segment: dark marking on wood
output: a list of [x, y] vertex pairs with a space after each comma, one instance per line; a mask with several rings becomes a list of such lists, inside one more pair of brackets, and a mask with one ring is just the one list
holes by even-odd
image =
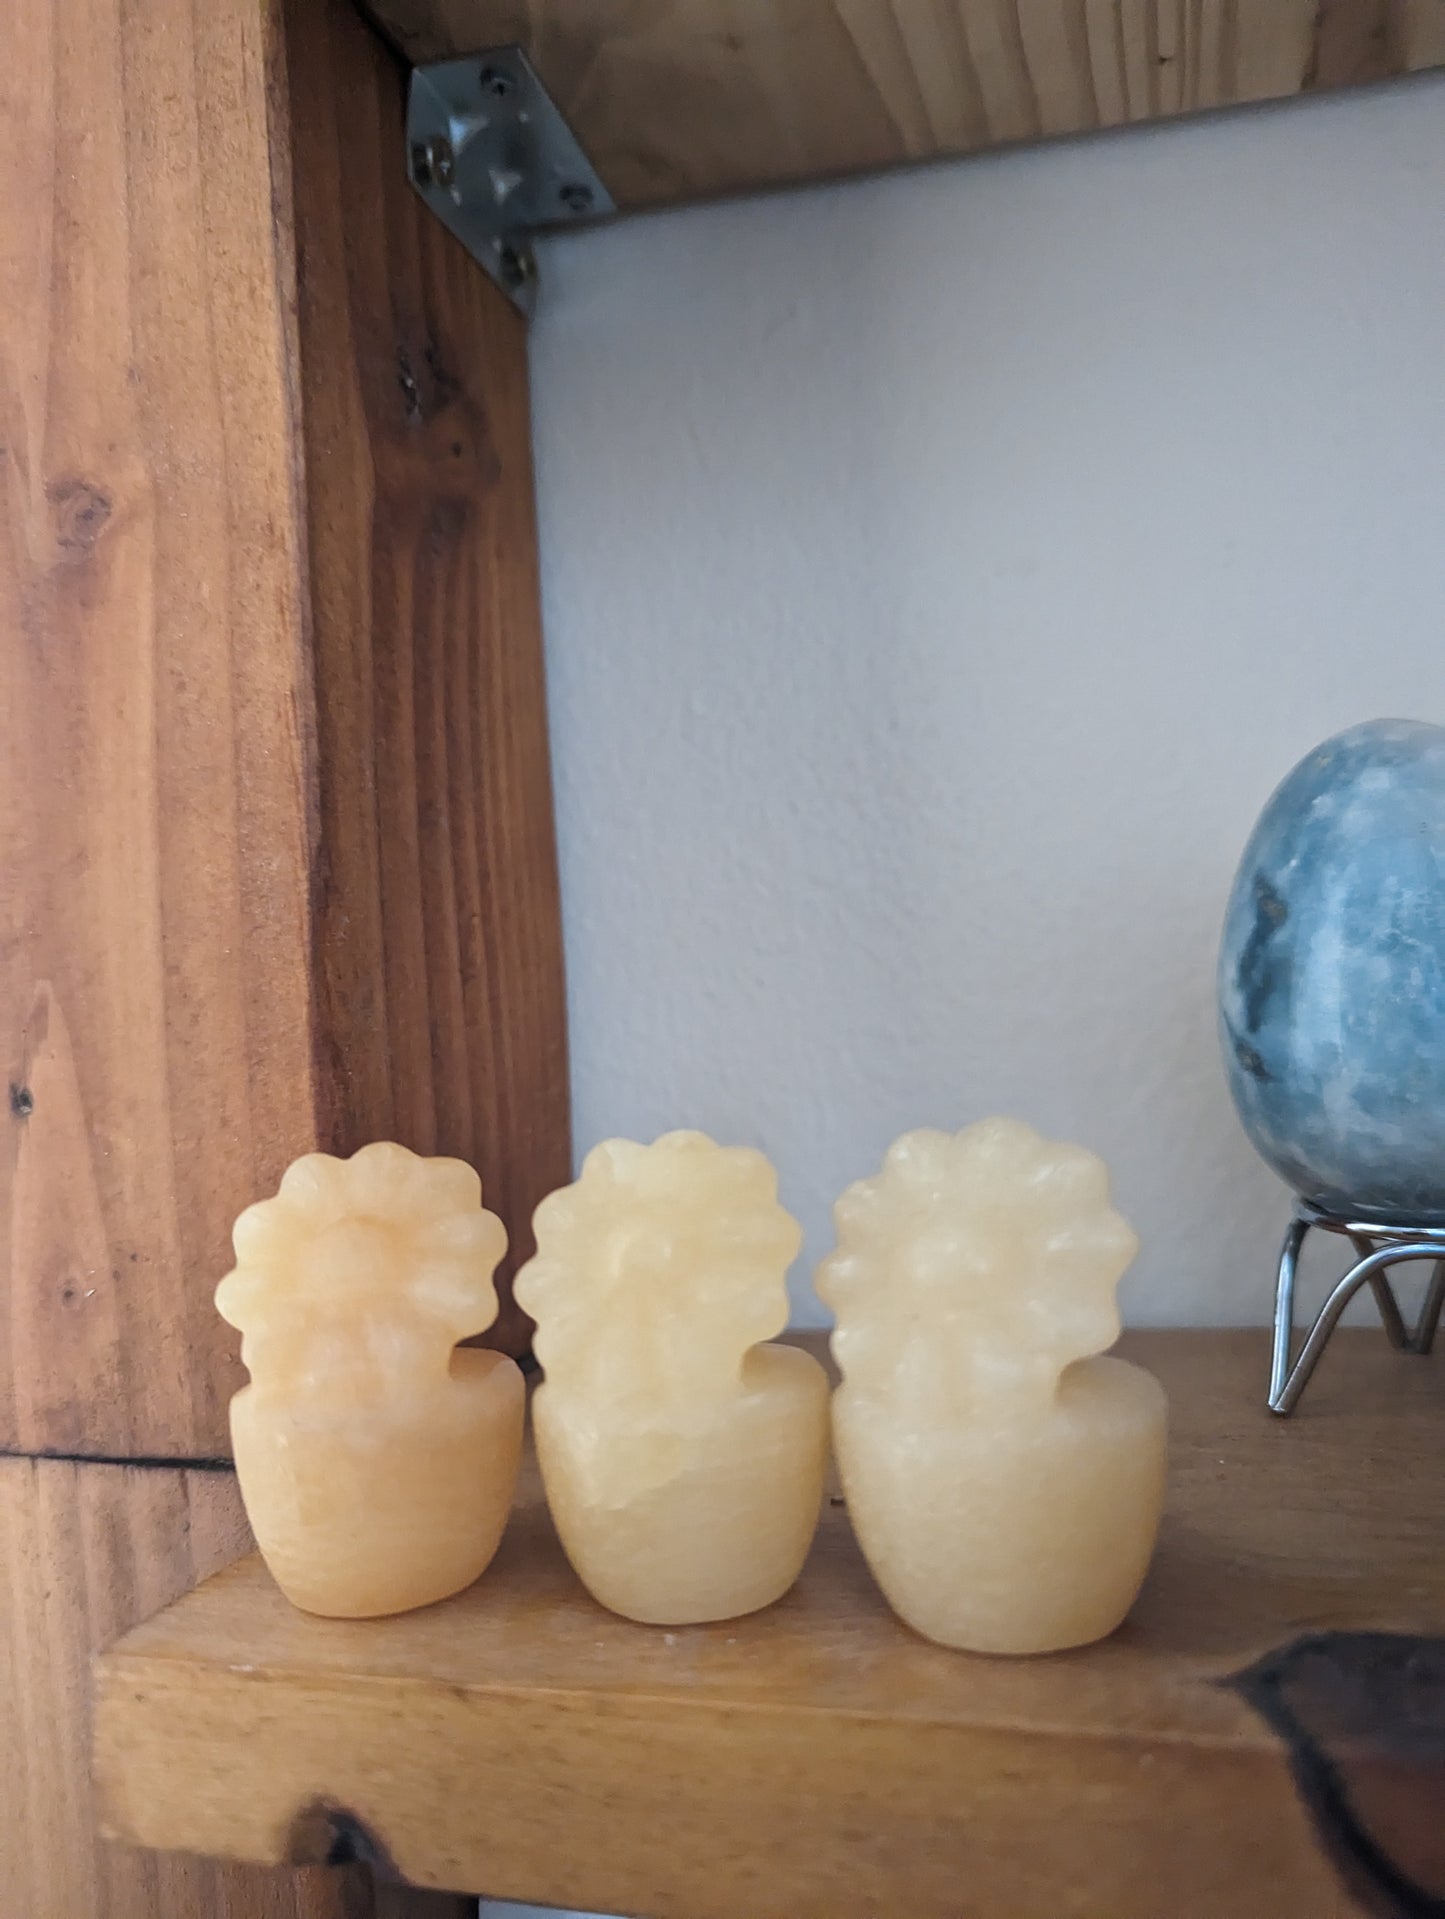
[[398, 344], [395, 357], [397, 382], [403, 396], [405, 414], [408, 424], [415, 426], [425, 425], [450, 408], [467, 401], [464, 386], [448, 369], [436, 344], [428, 339], [415, 356], [405, 342]]
[[420, 424], [425, 417], [419, 387], [409, 354], [404, 346], [398, 346], [396, 357], [397, 381], [403, 397], [405, 414], [409, 423]]
[[403, 1886], [409, 1883], [398, 1870], [386, 1847], [353, 1812], [320, 1799], [303, 1808], [293, 1821], [287, 1836], [286, 1861], [293, 1866], [364, 1866], [380, 1881]]
[[462, 384], [448, 369], [436, 344], [430, 340], [425, 347], [423, 357], [431, 377], [434, 390], [434, 406], [437, 411], [463, 398], [465, 391]]
[[0, 1460], [22, 1459], [37, 1462], [119, 1468], [128, 1472], [138, 1470], [178, 1471], [234, 1474], [234, 1463], [228, 1458], [197, 1457], [193, 1458], [99, 1455], [87, 1452], [71, 1452], [49, 1449], [34, 1452], [0, 1446]]
[[1377, 82], [1407, 71], [1401, 0], [1321, 0], [1316, 16], [1308, 60], [1300, 90], [1306, 92]]
[[1308, 1636], [1269, 1654], [1229, 1681], [1286, 1743], [1293, 1779], [1328, 1856], [1357, 1900], [1380, 1919], [1445, 1919], [1445, 1638], [1379, 1633], [1337, 1633]]
[[9, 1089], [9, 1102], [12, 1115], [19, 1119], [28, 1119], [34, 1111], [34, 1097], [29, 1087], [11, 1082]]
[[113, 511], [113, 501], [103, 489], [85, 479], [68, 479], [51, 482], [46, 488], [47, 496], [55, 512], [57, 546], [68, 559], [79, 559], [89, 555]]

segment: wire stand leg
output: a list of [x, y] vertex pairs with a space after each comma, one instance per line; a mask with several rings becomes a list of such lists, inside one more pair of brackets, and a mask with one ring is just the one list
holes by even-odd
[[[1301, 1200], [1284, 1236], [1277, 1273], [1269, 1409], [1282, 1417], [1293, 1411], [1347, 1305], [1364, 1285], [1370, 1285], [1391, 1347], [1417, 1355], [1431, 1351], [1445, 1304], [1445, 1228], [1393, 1226], [1375, 1231], [1333, 1220]], [[1311, 1228], [1320, 1224], [1349, 1238], [1358, 1257], [1330, 1292], [1296, 1356], [1292, 1361], [1295, 1283], [1300, 1251]], [[1432, 1260], [1432, 1273], [1415, 1330], [1408, 1328], [1386, 1273], [1391, 1265], [1417, 1259]]]

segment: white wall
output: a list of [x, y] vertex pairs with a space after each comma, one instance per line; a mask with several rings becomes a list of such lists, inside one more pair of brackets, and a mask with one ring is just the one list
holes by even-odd
[[[1012, 1111], [1105, 1153], [1146, 1247], [1124, 1297], [1134, 1320], [1231, 1321], [1264, 1317], [1285, 1196], [1238, 1133], [1216, 1059], [1211, 968], [1225, 892], [1250, 822], [1277, 778], [1317, 739], [1354, 720], [1385, 713], [1445, 718], [1445, 80], [990, 158], [915, 174], [652, 218], [547, 246], [533, 360], [545, 598], [570, 994], [577, 1145], [689, 1123], [767, 1150], [808, 1233], [808, 1266], [828, 1246], [828, 1204], [904, 1128]], [[800, 1266], [798, 1314], [818, 1312]]]

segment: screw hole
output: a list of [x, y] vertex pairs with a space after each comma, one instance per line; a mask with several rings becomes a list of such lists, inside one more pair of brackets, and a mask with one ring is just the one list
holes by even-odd
[[480, 71], [479, 82], [482, 91], [494, 98], [505, 98], [513, 91], [513, 81], [509, 75], [497, 68], [487, 65]]
[[573, 214], [582, 214], [589, 210], [593, 203], [593, 192], [585, 183], [573, 182], [562, 186], [559, 191], [560, 202]]
[[450, 142], [440, 137], [427, 142], [426, 153], [429, 173], [438, 185], [445, 187], [451, 184], [454, 174], [454, 154]]
[[411, 177], [419, 187], [448, 187], [454, 176], [454, 153], [449, 141], [444, 136], [435, 136], [424, 141], [412, 143], [410, 149]]
[[518, 289], [533, 277], [534, 263], [530, 254], [513, 245], [503, 244], [499, 252], [499, 267], [506, 285], [514, 290]]
[[10, 1105], [13, 1116], [23, 1119], [30, 1117], [34, 1110], [34, 1096], [28, 1087], [11, 1083], [9, 1090]]

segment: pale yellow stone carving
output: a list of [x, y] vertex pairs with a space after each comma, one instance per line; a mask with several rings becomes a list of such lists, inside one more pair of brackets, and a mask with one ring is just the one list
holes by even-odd
[[242, 1493], [258, 1544], [278, 1584], [299, 1608], [339, 1617], [377, 1616], [431, 1603], [472, 1583], [491, 1560], [512, 1504], [525, 1414], [520, 1369], [502, 1354], [456, 1348], [457, 1341], [485, 1330], [498, 1311], [492, 1275], [507, 1245], [504, 1226], [482, 1207], [478, 1174], [458, 1159], [419, 1157], [398, 1144], [366, 1146], [348, 1160], [313, 1153], [291, 1164], [275, 1197], [249, 1207], [234, 1225], [235, 1268], [217, 1288], [217, 1310], [243, 1333], [242, 1356], [252, 1379], [231, 1401], [231, 1432]]
[[934, 1130], [908, 1133], [890, 1148], [880, 1173], [849, 1188], [834, 1208], [838, 1246], [818, 1270], [818, 1292], [837, 1314], [833, 1351], [844, 1380], [833, 1400], [834, 1441], [852, 1523], [873, 1572], [894, 1610], [917, 1630], [944, 1645], [994, 1653], [1037, 1653], [1087, 1643], [1116, 1629], [1133, 1603], [1149, 1563], [1164, 1493], [1166, 1404], [1153, 1376], [1104, 1353], [1119, 1333], [1115, 1286], [1138, 1249], [1134, 1231], [1110, 1205], [1107, 1167], [1080, 1147], [1048, 1142], [1022, 1122], [994, 1118], [952, 1136]]
[[535, 1350], [546, 1376], [534, 1399], [534, 1431], [549, 1504], [571, 1563], [595, 1598], [615, 1612], [650, 1623], [681, 1624], [735, 1616], [772, 1603], [795, 1581], [817, 1523], [827, 1445], [827, 1387], [822, 1368], [805, 1352], [763, 1344], [787, 1325], [786, 1272], [802, 1241], [796, 1222], [777, 1204], [774, 1168], [755, 1150], [722, 1147], [697, 1132], [674, 1132], [650, 1146], [614, 1139], [591, 1151], [576, 1182], [545, 1199], [535, 1215], [538, 1255], [518, 1274], [517, 1297], [538, 1322]]

